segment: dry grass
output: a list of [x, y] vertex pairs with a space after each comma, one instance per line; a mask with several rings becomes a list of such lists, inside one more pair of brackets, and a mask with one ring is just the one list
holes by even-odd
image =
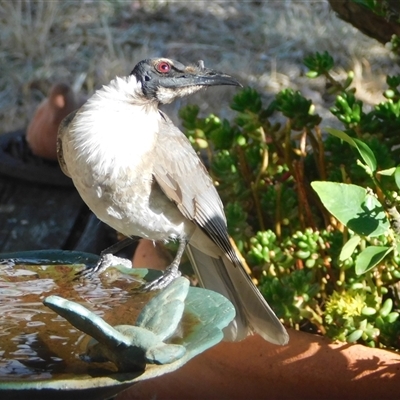
[[[206, 65], [231, 73], [243, 82], [261, 89], [267, 97], [286, 87], [300, 89], [324, 111], [329, 107], [322, 96], [323, 80], [310, 81], [304, 77], [303, 57], [311, 52], [328, 50], [343, 69], [354, 68], [356, 72], [356, 83], [363, 100], [372, 103], [379, 99], [379, 92], [384, 86], [383, 76], [388, 73], [399, 73], [398, 68], [383, 46], [336, 18], [326, 1], [297, 1], [293, 0], [265, 1], [224, 1], [220, 0], [196, 1], [141, 0], [137, 1], [89, 1], [58, 0], [46, 1], [17, 0], [0, 2], [0, 66], [0, 133], [26, 126], [34, 110], [53, 82], [60, 81], [70, 82], [79, 91], [89, 94], [115, 76], [128, 74], [139, 60], [147, 57], [164, 56], [187, 62], [203, 59]], [[227, 114], [229, 101], [234, 89], [223, 88], [200, 94], [188, 101], [200, 104], [204, 113], [212, 111]], [[184, 102], [172, 106], [172, 117]]]

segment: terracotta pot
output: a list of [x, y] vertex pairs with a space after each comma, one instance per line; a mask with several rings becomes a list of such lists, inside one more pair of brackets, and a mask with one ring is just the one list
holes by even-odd
[[58, 128], [63, 118], [73, 111], [81, 106], [84, 101], [78, 100], [71, 87], [64, 83], [56, 83], [50, 89], [48, 97], [42, 101], [35, 112], [27, 129], [26, 136], [27, 141], [34, 155], [51, 160], [57, 160], [57, 136]]
[[146, 239], [141, 239], [135, 251], [132, 261], [133, 267], [138, 268], [151, 267], [151, 269], [163, 270], [173, 261], [170, 254], [161, 243], [157, 243]]
[[[280, 347], [267, 343], [258, 336], [252, 336], [239, 343], [221, 343], [192, 360], [180, 369], [170, 374], [148, 381], [140, 383], [117, 396], [116, 400], [155, 399], [159, 400], [176, 399], [219, 399], [308, 399], [389, 399], [398, 398], [400, 391], [400, 354], [378, 349], [373, 349], [360, 345], [353, 345], [333, 342], [327, 338], [288, 329], [290, 340], [289, 345]], [[136, 252], [136, 260], [154, 261], [153, 257], [159, 257], [150, 243], [144, 243]], [[166, 260], [159, 259], [157, 265], [165, 265]]]
[[154, 399], [160, 400], [173, 399], [231, 399], [353, 399], [396, 399], [400, 392], [400, 355], [395, 353], [378, 349], [371, 349], [361, 345], [354, 345], [333, 343], [326, 338], [289, 329], [290, 341], [288, 346], [280, 347], [267, 343], [258, 336], [252, 336], [239, 343], [221, 343], [194, 359], [177, 371], [150, 381], [142, 382], [119, 395], [115, 400]]

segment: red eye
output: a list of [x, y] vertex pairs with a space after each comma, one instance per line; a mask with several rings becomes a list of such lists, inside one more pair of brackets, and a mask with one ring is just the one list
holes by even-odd
[[171, 70], [171, 66], [168, 62], [162, 61], [156, 65], [156, 67], [157, 71], [161, 73], [167, 73]]

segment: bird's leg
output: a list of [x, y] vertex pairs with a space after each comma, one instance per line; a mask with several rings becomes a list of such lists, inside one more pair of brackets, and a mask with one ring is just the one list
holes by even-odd
[[118, 265], [122, 265], [127, 268], [132, 268], [132, 262], [128, 259], [115, 256], [114, 254], [128, 246], [134, 241], [138, 240], [138, 237], [129, 237], [117, 242], [104, 250], [100, 254], [100, 256], [98, 261], [95, 265], [87, 266], [87, 268], [77, 274], [78, 278], [91, 278], [105, 271], [107, 268]]
[[184, 251], [187, 243], [185, 239], [179, 239], [179, 245], [178, 250], [174, 259], [170, 265], [169, 265], [161, 276], [155, 280], [144, 285], [141, 290], [144, 291], [149, 291], [162, 289], [169, 285], [172, 281], [181, 276], [181, 273], [178, 268]]

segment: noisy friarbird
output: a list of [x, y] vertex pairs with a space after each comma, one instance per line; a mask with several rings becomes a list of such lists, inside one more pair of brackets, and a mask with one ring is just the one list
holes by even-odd
[[[228, 237], [226, 221], [222, 203], [209, 174], [186, 137], [159, 108], [160, 104], [169, 103], [178, 98], [189, 95], [209, 86], [224, 85], [240, 86], [239, 82], [229, 75], [206, 68], [203, 62], [186, 66], [179, 62], [165, 58], [143, 60], [136, 65], [129, 76], [116, 78], [100, 89], [78, 110], [66, 117], [60, 127], [58, 141], [58, 155], [60, 164], [64, 172], [71, 177], [81, 197], [98, 218], [127, 237], [141, 237], [156, 241], [179, 241], [179, 246], [175, 259], [159, 279], [147, 285], [146, 289], [160, 289], [180, 275], [178, 268], [183, 253], [185, 249], [202, 286], [220, 293], [232, 302], [236, 310], [236, 319], [224, 330], [225, 340], [238, 341], [255, 332], [270, 342], [283, 345], [288, 342], [288, 334], [244, 269]], [[102, 254], [100, 261], [91, 271], [95, 272], [104, 269], [107, 254]]]

